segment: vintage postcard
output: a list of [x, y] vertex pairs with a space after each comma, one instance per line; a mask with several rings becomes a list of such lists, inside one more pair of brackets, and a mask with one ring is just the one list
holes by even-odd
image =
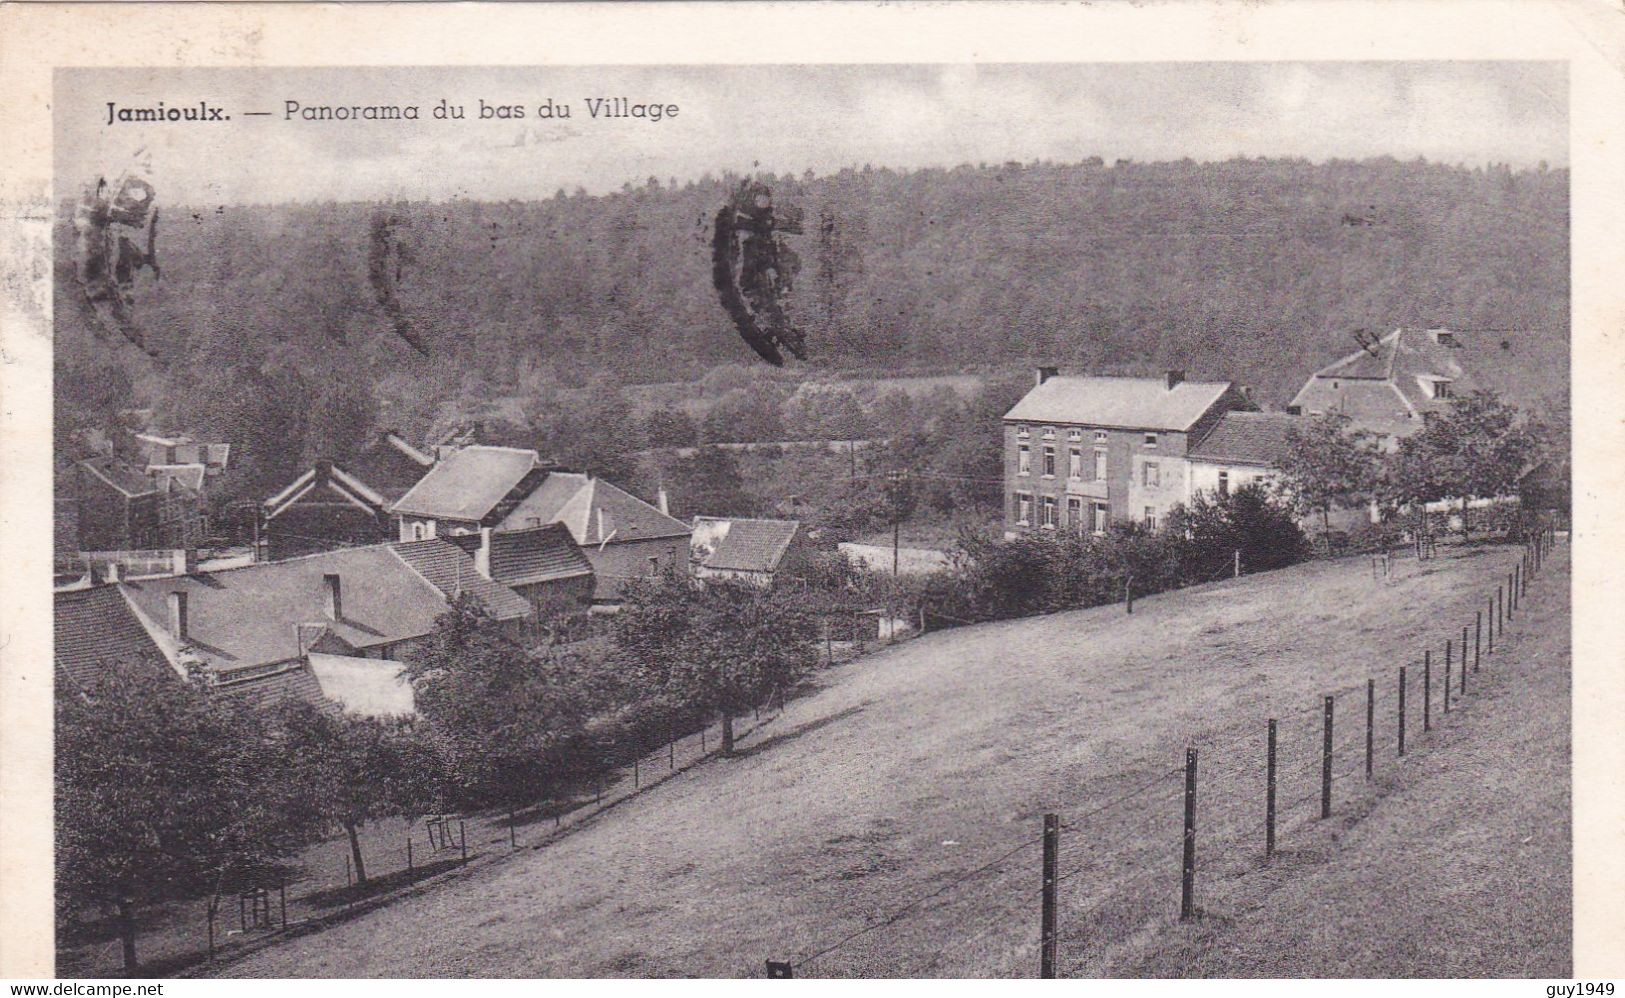
[[1575, 3], [1024, 5], [5, 6], [5, 26], [4, 581], [0, 975], [12, 977], [1598, 978], [1625, 975], [1618, 598], [1620, 407], [1621, 33], [1615, 9]]

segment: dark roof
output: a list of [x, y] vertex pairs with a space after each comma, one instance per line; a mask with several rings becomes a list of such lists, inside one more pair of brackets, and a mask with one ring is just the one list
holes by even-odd
[[530, 612], [530, 605], [512, 590], [480, 575], [471, 557], [457, 546], [440, 539], [398, 542], [387, 545], [420, 576], [434, 586], [445, 599], [450, 599], [462, 592], [474, 596], [491, 616], [502, 621], [522, 617]]
[[1279, 466], [1288, 449], [1287, 439], [1291, 429], [1304, 423], [1304, 418], [1281, 413], [1233, 412], [1226, 412], [1203, 438], [1187, 452], [1188, 459], [1217, 463], [1258, 465], [1275, 468]]
[[[774, 572], [801, 525], [796, 521], [757, 519], [728, 519], [720, 521], [727, 524], [708, 554], [703, 556], [699, 564], [706, 568], [722, 570], [765, 572]], [[713, 518], [696, 518], [696, 528], [700, 526], [699, 521]]]
[[577, 544], [582, 546], [683, 536], [692, 533], [688, 526], [650, 504], [603, 480], [577, 473], [550, 472], [540, 486], [516, 506], [502, 521], [505, 527], [522, 529], [537, 524], [562, 523]]
[[166, 656], [116, 585], [102, 585], [84, 589], [54, 593], [53, 614], [55, 664], [59, 681], [64, 677], [81, 688], [91, 687], [108, 668], [121, 663], [150, 668], [154, 675], [162, 674], [178, 680], [179, 676], [169, 665]]
[[341, 706], [324, 694], [318, 681], [307, 664], [300, 662], [276, 671], [241, 679], [227, 678], [206, 688], [211, 694], [245, 703], [257, 709], [270, 709], [292, 701], [301, 701], [313, 704], [326, 713], [337, 714], [342, 712]]
[[[591, 574], [593, 567], [562, 524], [550, 524], [542, 527], [519, 530], [493, 531], [490, 536], [491, 547], [489, 565], [491, 576], [495, 581], [507, 586], [527, 585]], [[480, 537], [477, 533], [448, 538], [464, 550], [472, 552], [480, 546]]]
[[91, 472], [92, 476], [128, 496], [132, 497], [156, 493], [157, 485], [137, 468], [115, 458], [106, 456], [87, 459], [79, 462], [79, 466]]
[[345, 469], [389, 502], [399, 499], [421, 480], [434, 464], [433, 458], [424, 453], [393, 433], [386, 432], [381, 434], [366, 448], [345, 464]]
[[[294, 627], [313, 623], [311, 638], [321, 632], [350, 649], [364, 649], [418, 637], [432, 632], [437, 617], [448, 608], [447, 593], [456, 589], [452, 582], [443, 590], [438, 582], [461, 575], [464, 590], [474, 593], [499, 620], [524, 614], [529, 607], [516, 593], [477, 577], [471, 559], [449, 543], [435, 540], [350, 548], [188, 576], [127, 582], [126, 589], [136, 607], [151, 621], [168, 622], [167, 594], [177, 590], [188, 594], [188, 645], [207, 668], [228, 670], [295, 660], [301, 654]], [[338, 574], [341, 588], [341, 620], [328, 620], [324, 575]]]
[[300, 502], [312, 503], [337, 501], [352, 504], [357, 508], [376, 515], [383, 514], [388, 499], [357, 476], [330, 462], [319, 461], [316, 465], [308, 469], [287, 486], [263, 502], [264, 515], [267, 521], [275, 518]]
[[533, 450], [502, 447], [468, 446], [447, 454], [390, 508], [392, 512], [478, 522], [493, 511], [540, 463], [539, 455]]
[[1170, 390], [1163, 378], [1091, 377], [1053, 376], [1027, 393], [1003, 418], [1008, 421], [1076, 424], [1090, 426], [1156, 430], [1185, 431], [1197, 423], [1220, 399], [1231, 386], [1229, 382], [1180, 382]]

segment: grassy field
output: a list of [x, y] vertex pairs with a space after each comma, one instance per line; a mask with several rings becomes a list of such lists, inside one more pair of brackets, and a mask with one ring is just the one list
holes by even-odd
[[[742, 758], [697, 766], [549, 846], [476, 869], [430, 892], [229, 964], [225, 973], [254, 976], [759, 976], [765, 958], [796, 960], [798, 976], [1033, 976], [1037, 965], [1038, 832], [1044, 811], [1062, 813], [1061, 964], [1066, 973], [1553, 973], [1567, 963], [1567, 742], [1566, 549], [1531, 588], [1532, 613], [1520, 614], [1447, 723], [1435, 689], [1435, 732], [1420, 732], [1420, 652], [1458, 634], [1518, 558], [1516, 548], [1448, 548], [1434, 561], [1397, 561], [1393, 579], [1376, 582], [1364, 560], [1327, 561], [1136, 601], [1135, 614], [1105, 607], [932, 634], [824, 674], [822, 687], [744, 741]], [[1181, 774], [1185, 745], [1201, 747], [1198, 922], [1177, 924]], [[1281, 856], [1260, 871], [1263, 721], [1281, 717]], [[1315, 822], [1321, 695], [1339, 690], [1334, 821]], [[1411, 662], [1411, 753], [1402, 765], [1393, 759], [1393, 676]], [[1363, 780], [1363, 706], [1367, 676], [1378, 679], [1378, 779]], [[1453, 963], [1439, 964], [1428, 955], [1450, 941]]]

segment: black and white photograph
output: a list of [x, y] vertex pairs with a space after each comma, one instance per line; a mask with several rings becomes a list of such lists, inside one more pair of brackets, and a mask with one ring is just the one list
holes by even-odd
[[1573, 506], [1571, 69], [1564, 59], [798, 61], [792, 38], [771, 34], [757, 64], [58, 66], [50, 76], [49, 337], [51, 521], [50, 697], [52, 948], [59, 978], [1570, 978], [1576, 974], [1571, 559], [1587, 556]]

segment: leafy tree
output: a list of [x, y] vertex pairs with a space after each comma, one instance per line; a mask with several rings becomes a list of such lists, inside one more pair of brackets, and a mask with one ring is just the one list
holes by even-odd
[[1489, 391], [1478, 390], [1451, 402], [1445, 411], [1429, 417], [1422, 431], [1402, 440], [1389, 468], [1395, 494], [1404, 502], [1418, 503], [1454, 499], [1461, 501], [1463, 533], [1469, 533], [1469, 500], [1510, 495], [1518, 478], [1537, 452], [1537, 439], [1516, 408]]
[[751, 516], [760, 509], [761, 500], [746, 487], [738, 461], [729, 451], [713, 446], [701, 446], [692, 458], [677, 458], [663, 464], [663, 478], [668, 492], [672, 515], [685, 520], [697, 515], [728, 516]]
[[450, 796], [462, 806], [500, 805], [512, 809], [532, 802], [557, 789], [580, 763], [574, 755], [592, 706], [575, 673], [543, 662], [509, 639], [471, 597], [462, 596], [440, 617], [425, 653], [407, 667], [413, 683], [418, 711], [448, 772], [447, 786]]
[[143, 906], [179, 899], [211, 897], [211, 905], [228, 888], [247, 886], [250, 879], [316, 837], [321, 832], [313, 816], [301, 808], [283, 772], [284, 759], [262, 714], [225, 698], [212, 697], [197, 685], [164, 679], [157, 671], [165, 665], [134, 663], [110, 670], [84, 692], [60, 690], [56, 702], [55, 772], [57, 893], [65, 909], [116, 912], [126, 972], [137, 971], [136, 914]]
[[1333, 508], [1357, 508], [1368, 502], [1376, 491], [1379, 460], [1370, 435], [1349, 429], [1353, 420], [1340, 412], [1309, 418], [1305, 425], [1292, 427], [1287, 433], [1287, 450], [1281, 461], [1280, 489], [1293, 510], [1301, 516], [1320, 514], [1323, 530], [1330, 532], [1329, 514]]
[[648, 446], [652, 448], [681, 447], [692, 446], [698, 442], [699, 432], [694, 420], [684, 411], [671, 405], [649, 411], [643, 421], [643, 434]]
[[359, 717], [330, 713], [302, 701], [287, 706], [281, 719], [286, 747], [289, 781], [298, 788], [309, 811], [344, 829], [349, 841], [357, 883], [365, 884], [368, 878], [357, 831], [363, 823], [395, 815], [415, 816], [432, 809], [437, 794], [438, 760], [428, 744], [416, 735], [412, 722], [404, 719]]
[[615, 618], [614, 641], [623, 662], [647, 676], [651, 687], [703, 711], [722, 715], [722, 755], [731, 755], [734, 742], [732, 718], [795, 682], [817, 662], [816, 625], [797, 603], [795, 594], [732, 580], [711, 579], [701, 583], [683, 577], [669, 576], [635, 583], [625, 590], [625, 607]]
[[764, 442], [784, 439], [786, 432], [779, 403], [773, 392], [769, 389], [759, 388], [731, 390], [715, 403], [703, 419], [703, 438], [710, 442]]
[[1170, 514], [1167, 531], [1184, 539], [1182, 555], [1184, 582], [1191, 583], [1210, 581], [1233, 570], [1235, 554], [1240, 553], [1242, 569], [1248, 572], [1270, 570], [1294, 564], [1309, 554], [1309, 543], [1288, 509], [1275, 502], [1264, 487], [1253, 481], [1220, 498], [1199, 493], [1188, 506], [1177, 506]]

